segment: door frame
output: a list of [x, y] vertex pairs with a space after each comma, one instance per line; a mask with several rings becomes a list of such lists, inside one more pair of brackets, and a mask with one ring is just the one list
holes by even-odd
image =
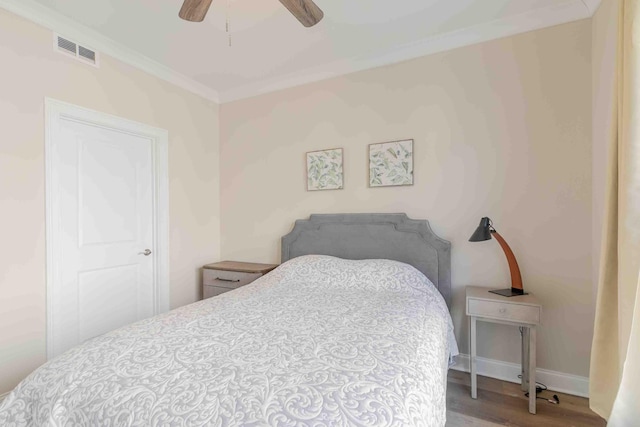
[[61, 121], [68, 120], [149, 139], [152, 143], [153, 163], [153, 200], [154, 206], [153, 231], [154, 271], [154, 315], [168, 311], [170, 306], [169, 269], [169, 200], [168, 177], [168, 132], [169, 131], [50, 98], [45, 98], [45, 189], [46, 231], [46, 272], [47, 360], [55, 354], [55, 320], [53, 314], [60, 282], [61, 267], [60, 263], [59, 238], [62, 232], [60, 228], [59, 213], [58, 184], [56, 180], [57, 167], [54, 154]]

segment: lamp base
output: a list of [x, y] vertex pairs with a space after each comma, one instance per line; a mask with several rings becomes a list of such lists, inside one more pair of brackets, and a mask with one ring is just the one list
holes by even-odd
[[527, 295], [523, 290], [515, 288], [505, 288], [507, 289], [491, 290], [489, 292], [503, 296], [508, 297]]

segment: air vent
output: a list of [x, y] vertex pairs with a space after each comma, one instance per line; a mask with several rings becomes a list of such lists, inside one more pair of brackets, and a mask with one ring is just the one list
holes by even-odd
[[82, 46], [79, 46], [78, 51], [78, 55], [86, 60], [91, 61], [89, 62], [95, 63], [96, 57], [96, 53], [93, 51]]
[[92, 64], [90, 65], [98, 66], [98, 53], [69, 39], [54, 33], [54, 47], [55, 51], [71, 56], [82, 62]]
[[58, 36], [57, 39], [57, 45], [58, 49], [64, 52], [73, 54], [75, 57], [77, 46], [76, 44], [68, 40]]

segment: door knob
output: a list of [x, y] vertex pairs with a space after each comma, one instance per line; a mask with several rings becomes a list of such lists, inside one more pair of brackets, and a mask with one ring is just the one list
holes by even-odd
[[143, 252], [138, 253], [138, 255], [150, 256], [149, 255], [153, 252], [149, 249], [145, 249], [145, 251]]

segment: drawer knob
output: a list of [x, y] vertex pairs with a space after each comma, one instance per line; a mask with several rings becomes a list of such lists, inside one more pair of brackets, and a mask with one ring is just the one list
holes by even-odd
[[501, 307], [499, 310], [499, 313], [503, 314], [507, 312], [505, 311], [507, 311], [505, 307]]

